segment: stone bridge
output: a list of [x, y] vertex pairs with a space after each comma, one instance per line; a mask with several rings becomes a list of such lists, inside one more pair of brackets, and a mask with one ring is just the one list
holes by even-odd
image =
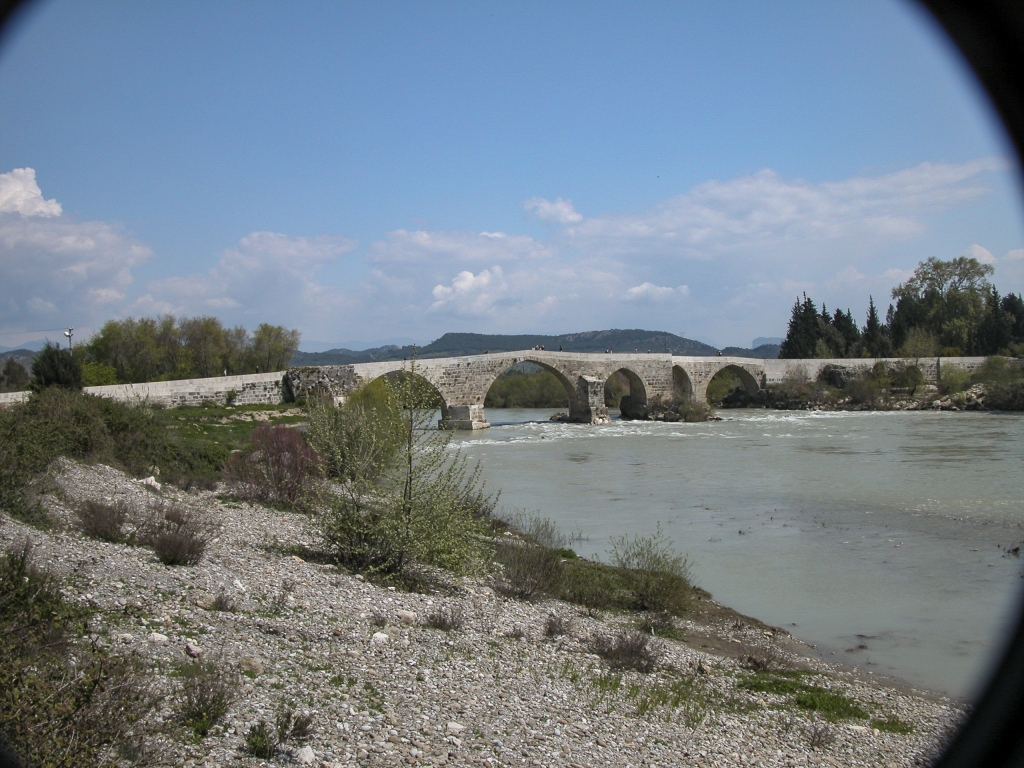
[[[677, 356], [661, 353], [570, 353], [534, 350], [437, 359], [418, 359], [415, 363], [399, 361], [289, 369], [285, 379], [286, 394], [295, 397], [316, 391], [340, 398], [367, 382], [411, 367], [437, 390], [442, 400], [442, 421], [451, 428], [472, 429], [488, 427], [483, 404], [489, 388], [497, 377], [516, 363], [531, 362], [552, 373], [565, 389], [570, 422], [600, 424], [610, 421], [604, 398], [605, 382], [618, 371], [629, 381], [630, 393], [621, 400], [623, 415], [642, 413], [650, 402], [671, 402], [675, 397], [705, 403], [708, 383], [725, 368], [736, 374], [745, 388], [751, 391], [782, 381], [788, 374], [814, 378], [824, 365], [831, 364], [847, 368], [872, 367], [876, 359], [766, 360], [748, 358]], [[985, 358], [942, 359], [942, 363], [974, 368]], [[935, 358], [919, 361], [927, 380], [935, 380]]]
[[[438, 391], [442, 401], [442, 418], [451, 428], [472, 429], [488, 426], [483, 406], [489, 387], [499, 375], [518, 362], [531, 362], [553, 373], [565, 390], [570, 420], [598, 425], [609, 420], [604, 401], [604, 383], [617, 371], [629, 381], [630, 393], [622, 399], [621, 410], [626, 415], [641, 413], [648, 404], [678, 398], [705, 402], [708, 383], [724, 368], [736, 374], [745, 388], [751, 391], [782, 382], [786, 377], [814, 379], [826, 364], [850, 370], [870, 368], [880, 359], [842, 359], [770, 360], [734, 357], [687, 357], [661, 353], [609, 354], [571, 353], [532, 350], [440, 359], [420, 359], [415, 362], [416, 371]], [[396, 361], [334, 366], [292, 368], [287, 371], [222, 377], [86, 387], [88, 393], [120, 400], [148, 402], [168, 407], [193, 406], [208, 402], [250, 405], [286, 402], [314, 391], [340, 398], [372, 380], [410, 368], [411, 362]], [[983, 357], [915, 359], [927, 382], [936, 382], [940, 365], [975, 370], [985, 362]], [[0, 393], [0, 408], [26, 400], [28, 392]], [[888, 357], [884, 362], [893, 365], [907, 361]]]

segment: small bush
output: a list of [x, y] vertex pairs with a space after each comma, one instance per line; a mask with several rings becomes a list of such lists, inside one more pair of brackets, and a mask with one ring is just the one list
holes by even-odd
[[275, 719], [276, 734], [278, 743], [285, 743], [300, 744], [308, 740], [312, 734], [314, 721], [313, 717], [310, 713], [295, 714], [292, 709], [286, 708], [278, 713]]
[[954, 394], [965, 390], [971, 384], [971, 376], [969, 372], [961, 368], [949, 365], [941, 366], [940, 362], [941, 369], [939, 387], [940, 393], [944, 395]]
[[588, 650], [604, 659], [612, 669], [630, 669], [645, 673], [652, 672], [663, 654], [663, 647], [660, 641], [655, 640], [649, 635], [639, 632], [621, 632], [616, 635], [597, 635], [592, 638], [588, 646]]
[[321, 463], [315, 451], [305, 442], [301, 433], [294, 429], [280, 425], [272, 427], [264, 423], [251, 432], [249, 448], [231, 457], [226, 467], [227, 479], [238, 496], [245, 499], [290, 508], [304, 508], [311, 498], [321, 474]]
[[455, 605], [441, 607], [426, 615], [425, 625], [430, 628], [449, 632], [458, 630], [462, 628], [464, 624], [464, 615], [460, 606]]
[[272, 728], [265, 721], [261, 720], [259, 722], [251, 725], [245, 735], [245, 749], [252, 756], [263, 759], [271, 759], [276, 755], [278, 748], [278, 741]]
[[892, 386], [896, 388], [907, 390], [909, 395], [912, 397], [920, 385], [924, 383], [924, 376], [920, 368], [916, 364], [906, 361], [902, 361], [896, 365], [892, 372], [891, 377]]
[[674, 550], [672, 541], [665, 538], [659, 522], [654, 536], [644, 537], [638, 536], [613, 538], [611, 557], [617, 566], [630, 572], [631, 582], [628, 588], [632, 596], [632, 609], [677, 615], [686, 610], [690, 603], [692, 590], [689, 580], [689, 568], [687, 558]]
[[235, 612], [237, 609], [237, 603], [234, 598], [222, 590], [214, 598], [210, 606], [210, 610], [224, 612]]
[[180, 711], [180, 715], [186, 727], [191, 729], [197, 738], [204, 738], [215, 724], [224, 717], [236, 695], [238, 684], [237, 678], [232, 674], [223, 670], [213, 662], [195, 662], [181, 669], [184, 678], [183, 691], [183, 701]]
[[704, 402], [686, 401], [679, 404], [675, 409], [682, 421], [689, 423], [707, 422], [713, 412], [710, 406]]
[[805, 731], [809, 747], [813, 750], [817, 750], [829, 746], [835, 742], [836, 738], [834, 728], [827, 722], [815, 721], [807, 727]]
[[776, 647], [770, 646], [763, 648], [749, 648], [740, 661], [741, 667], [759, 673], [763, 673], [786, 670], [790, 665], [788, 661]]
[[985, 399], [986, 406], [993, 409], [1008, 411], [1024, 411], [1024, 382], [1019, 382], [991, 385], [988, 390]]
[[569, 634], [572, 628], [572, 623], [571, 619], [552, 613], [546, 617], [544, 625], [544, 633], [546, 637], [553, 638]]
[[671, 614], [666, 612], [654, 613], [643, 613], [636, 625], [639, 631], [650, 635], [678, 639], [682, 639], [682, 634], [676, 626], [674, 618]]
[[95, 501], [90, 500], [79, 505], [75, 510], [83, 533], [93, 538], [112, 543], [121, 543], [125, 541], [124, 526], [130, 517], [132, 511], [130, 505], [122, 501], [109, 502]]
[[194, 565], [200, 561], [205, 551], [209, 538], [208, 527], [198, 514], [184, 507], [175, 505], [163, 505], [155, 509], [142, 534], [142, 541], [152, 548], [162, 563], [169, 566]]

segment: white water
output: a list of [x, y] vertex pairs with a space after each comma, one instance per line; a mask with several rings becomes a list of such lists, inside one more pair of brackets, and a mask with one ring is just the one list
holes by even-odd
[[696, 581], [725, 605], [778, 626], [817, 646], [827, 657], [968, 699], [976, 690], [1016, 611], [1022, 562], [1002, 549], [1024, 539], [1024, 416], [1004, 414], [905, 412], [882, 413], [722, 411], [723, 421], [694, 424], [619, 421], [597, 427], [548, 422], [549, 410], [489, 410], [490, 430], [458, 436], [469, 455], [481, 461], [489, 489], [501, 489], [501, 508], [536, 510], [586, 539], [573, 545], [582, 555], [605, 554], [611, 535], [652, 533], [658, 520], [693, 563]]

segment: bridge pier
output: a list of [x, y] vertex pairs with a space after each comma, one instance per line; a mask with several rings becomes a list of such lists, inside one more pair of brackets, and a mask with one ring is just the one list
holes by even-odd
[[491, 424], [486, 421], [483, 404], [470, 404], [468, 405], [448, 405], [446, 414], [438, 423], [439, 428], [446, 429], [473, 430], [489, 428]]
[[576, 390], [576, 396], [570, 400], [570, 406], [569, 421], [574, 423], [599, 424], [605, 424], [610, 422], [604, 399], [604, 389], [605, 379], [587, 376], [580, 376], [577, 381]]

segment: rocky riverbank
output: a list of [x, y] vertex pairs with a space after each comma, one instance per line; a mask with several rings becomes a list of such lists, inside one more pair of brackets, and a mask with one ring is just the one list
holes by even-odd
[[[231, 500], [212, 491], [190, 493], [137, 481], [104, 465], [88, 466], [61, 459], [51, 468], [55, 488], [44, 502], [56, 525], [45, 533], [0, 515], [0, 537], [6, 547], [29, 538], [38, 564], [66, 579], [65, 598], [96, 608], [88, 639], [134, 661], [158, 702], [137, 730], [136, 764], [190, 766], [305, 764], [315, 765], [674, 766], [920, 765], [963, 713], [959, 703], [816, 660], [811, 649], [781, 630], [739, 615], [702, 596], [671, 638], [655, 640], [659, 654], [652, 672], [616, 670], [594, 652], [594, 639], [633, 629], [634, 615], [596, 614], [556, 601], [529, 603], [500, 598], [483, 578], [459, 580], [421, 594], [396, 591], [291, 554], [317, 543], [307, 517]], [[204, 517], [215, 533], [198, 565], [163, 566], [149, 548], [93, 540], [79, 532], [73, 508], [85, 500], [120, 500], [141, 511], [161, 500], [181, 505]], [[225, 716], [201, 739], [183, 725], [181, 665], [199, 658], [237, 675], [235, 696]], [[309, 732], [287, 734], [273, 758], [253, 757], [245, 737], [259, 720], [272, 724], [285, 709], [309, 717]]]

